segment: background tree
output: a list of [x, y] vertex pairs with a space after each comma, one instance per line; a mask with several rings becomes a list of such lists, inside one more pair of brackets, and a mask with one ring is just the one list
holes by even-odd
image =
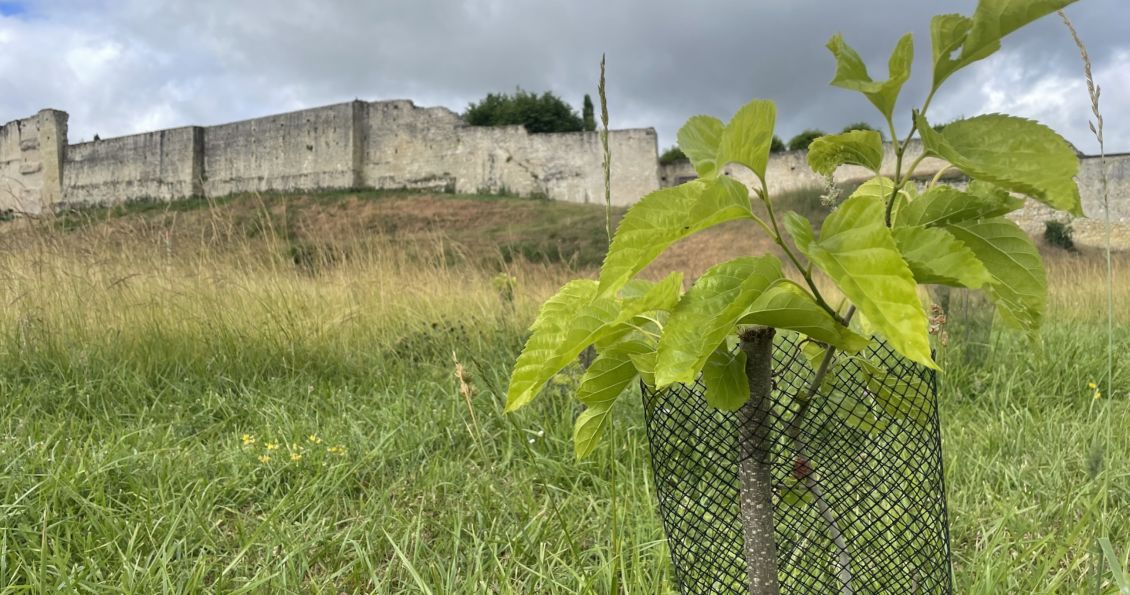
[[777, 153], [786, 151], [787, 149], [786, 145], [780, 137], [774, 134], [771, 141], [770, 149], [770, 153]]
[[819, 129], [806, 129], [789, 140], [787, 146], [788, 150], [793, 151], [807, 150], [812, 142], [816, 139], [827, 134]]
[[877, 129], [866, 122], [861, 121], [849, 124], [842, 129], [841, 133], [846, 133], [854, 130], [873, 131], [879, 133], [881, 139], [886, 140], [886, 138], [882, 130]]
[[489, 94], [479, 102], [470, 104], [462, 117], [468, 124], [476, 126], [494, 126], [523, 125], [529, 133], [565, 132], [576, 132], [584, 129], [582, 120], [570, 105], [549, 91], [539, 95], [518, 88], [513, 95], [503, 94]]
[[667, 165], [682, 161], [689, 161], [689, 160], [681, 149], [677, 146], [672, 146], [662, 152], [659, 157], [659, 163], [662, 165]]
[[590, 95], [585, 94], [583, 99], [582, 118], [583, 129], [586, 131], [595, 131], [596, 127], [594, 112], [594, 107]]

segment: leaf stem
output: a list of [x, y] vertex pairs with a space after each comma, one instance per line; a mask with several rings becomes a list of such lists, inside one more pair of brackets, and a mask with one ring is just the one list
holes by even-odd
[[[811, 266], [803, 266], [784, 240], [777, 221], [772, 203], [769, 199], [767, 187], [763, 179], [761, 182], [761, 189], [756, 193], [765, 206], [773, 229], [766, 228], [776, 243], [783, 251], [804, 279], [818, 305], [830, 314], [834, 320], [846, 324], [835, 309], [828, 304], [816, 286], [811, 274]], [[764, 221], [757, 220], [764, 226]]]

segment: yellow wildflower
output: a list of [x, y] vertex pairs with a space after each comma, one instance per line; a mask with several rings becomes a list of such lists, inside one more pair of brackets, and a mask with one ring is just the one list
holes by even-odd
[[1089, 388], [1093, 390], [1097, 389], [1097, 384], [1093, 381], [1092, 381], [1088, 383], [1088, 388]]
[[279, 448], [279, 444], [274, 442], [269, 442], [265, 445], [267, 450], [275, 450]]
[[307, 437], [307, 441], [314, 444], [320, 444], [322, 443], [322, 439], [315, 434], [311, 434]]
[[290, 456], [290, 460], [296, 462], [301, 460], [302, 459], [302, 455], [298, 453], [291, 453]]
[[259, 455], [258, 459], [260, 463], [265, 464], [269, 463], [271, 459], [271, 457], [267, 455]]
[[1094, 392], [1093, 399], [1097, 400], [1101, 398], [1101, 391], [1097, 389]]
[[243, 434], [241, 438], [243, 445], [249, 445], [254, 444], [256, 440], [254, 435], [248, 434]]
[[341, 456], [344, 456], [346, 453], [346, 449], [342, 446], [336, 446], [327, 448], [327, 453], [334, 454]]

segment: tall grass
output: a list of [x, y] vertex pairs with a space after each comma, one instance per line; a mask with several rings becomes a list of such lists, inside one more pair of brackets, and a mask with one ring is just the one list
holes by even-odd
[[[655, 514], [639, 398], [622, 398], [611, 443], [579, 465], [572, 458], [575, 371], [564, 374], [528, 412], [500, 415], [507, 374], [538, 304], [566, 278], [591, 271], [495, 258], [466, 255], [441, 234], [408, 244], [395, 235], [359, 231], [329, 243], [349, 246], [347, 259], [328, 250], [296, 263], [290, 238], [264, 213], [253, 234], [203, 231], [239, 228], [220, 207], [180, 216], [163, 227], [132, 218], [69, 230], [52, 226], [0, 232], [0, 450], [0, 592], [120, 591], [538, 593], [608, 592], [615, 579], [625, 593], [660, 593], [674, 590], [663, 535]], [[1034, 356], [1008, 333], [998, 333], [987, 357], [950, 364], [943, 382], [942, 413], [958, 588], [960, 592], [1078, 592], [1098, 562], [1091, 544], [1106, 534], [1125, 556], [1130, 537], [1130, 404], [1124, 397], [1094, 400], [1086, 385], [1105, 369], [1103, 289], [1093, 281], [1103, 264], [1085, 254], [1048, 260], [1052, 288], [1044, 352]], [[1116, 284], [1115, 350], [1130, 351], [1130, 285]], [[470, 379], [476, 427], [454, 374], [453, 349]], [[512, 301], [490, 280], [502, 265], [518, 279]], [[607, 542], [613, 476], [617, 478], [617, 545]], [[1114, 383], [1124, 387], [1130, 376], [1126, 361], [1115, 361]], [[593, 216], [592, 233], [599, 238], [603, 221]]]

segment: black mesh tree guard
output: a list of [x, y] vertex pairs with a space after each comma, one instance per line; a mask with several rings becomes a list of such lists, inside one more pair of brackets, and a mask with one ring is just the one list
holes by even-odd
[[[856, 358], [844, 359], [832, 370], [798, 428], [810, 466], [796, 459], [797, 442], [785, 431], [815, 375], [795, 335], [778, 334], [774, 345], [771, 467], [774, 486], [774, 522], [781, 593], [844, 593], [841, 564], [850, 557], [850, 588], [853, 593], [950, 593], [952, 589], [949, 542], [934, 373], [899, 356], [879, 341]], [[707, 405], [701, 383], [653, 392], [644, 387], [645, 414], [660, 514], [665, 528], [677, 580], [683, 593], [749, 593], [739, 501], [738, 413], [717, 410]], [[884, 370], [893, 393], [881, 401], [872, 397], [874, 371], [862, 359]], [[812, 469], [817, 470], [819, 501], [805, 486]], [[839, 531], [847, 548], [837, 547], [832, 538]], [[829, 518], [836, 528], [829, 532]]]

